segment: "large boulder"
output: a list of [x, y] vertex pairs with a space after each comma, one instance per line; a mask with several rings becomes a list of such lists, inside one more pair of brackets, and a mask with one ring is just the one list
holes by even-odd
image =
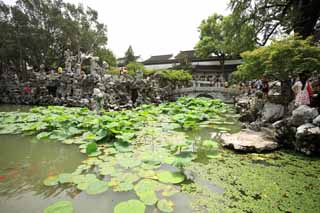
[[295, 149], [308, 155], [315, 154], [320, 154], [320, 127], [314, 125], [310, 123], [309, 123], [301, 125], [297, 129], [296, 136], [296, 140], [294, 143]]
[[289, 148], [293, 148], [293, 141], [295, 141], [295, 137], [297, 129], [296, 128], [296, 127], [291, 126], [289, 121], [288, 119], [285, 119], [277, 121], [271, 125], [274, 130], [274, 137], [277, 142], [282, 146]]
[[285, 113], [285, 109], [283, 105], [271, 103], [267, 102], [264, 106], [262, 112], [262, 121], [265, 123], [275, 122], [283, 117]]
[[301, 106], [294, 110], [292, 114], [291, 121], [291, 125], [298, 127], [299, 126], [306, 123], [311, 123], [319, 114], [316, 108], [312, 108], [308, 106], [304, 105], [301, 105]]
[[270, 151], [275, 149], [278, 148], [278, 144], [272, 140], [267, 138], [260, 132], [256, 132], [248, 130], [242, 130], [241, 132], [234, 134], [223, 134], [221, 137], [223, 146], [229, 148], [239, 151], [248, 152], [257, 152]]

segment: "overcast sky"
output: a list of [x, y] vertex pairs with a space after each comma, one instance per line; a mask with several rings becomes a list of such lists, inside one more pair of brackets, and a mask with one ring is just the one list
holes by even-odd
[[[108, 47], [114, 52], [117, 57], [121, 57], [131, 44], [136, 55], [141, 55], [144, 60], [152, 55], [169, 54], [175, 54], [182, 50], [189, 50], [193, 48], [198, 40], [199, 34], [197, 28], [203, 19], [216, 12], [224, 15], [228, 14], [227, 6], [228, 0], [64, 0], [76, 4], [81, 3], [86, 6], [93, 8], [98, 11], [100, 22], [106, 23], [108, 30]], [[4, 0], [4, 2], [12, 3], [15, 0]]]

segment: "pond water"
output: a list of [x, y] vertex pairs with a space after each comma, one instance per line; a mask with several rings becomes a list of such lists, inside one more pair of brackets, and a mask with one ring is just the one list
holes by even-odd
[[[288, 150], [279, 150], [273, 153], [253, 154], [240, 154], [218, 147], [219, 155], [211, 159], [206, 158], [206, 152], [198, 152], [198, 159], [184, 168], [185, 174], [189, 174], [192, 180], [182, 182], [180, 192], [170, 197], [170, 200], [174, 202], [174, 212], [270, 212], [319, 212], [320, 206], [320, 158], [304, 156]], [[68, 145], [52, 140], [36, 140], [34, 136], [10, 135], [0, 135], [0, 213], [40, 213], [49, 205], [57, 201], [68, 200], [72, 202], [76, 213], [89, 212], [93, 213], [108, 212], [113, 212], [114, 207], [120, 202], [139, 198], [132, 190], [127, 192], [116, 192], [109, 190], [101, 194], [93, 196], [79, 190], [71, 184], [56, 185], [50, 187], [43, 185], [43, 181], [46, 177], [62, 173], [72, 173], [88, 157], [81, 153], [77, 145]], [[214, 126], [207, 125], [192, 131], [181, 131], [189, 139], [196, 141], [209, 140], [217, 128], [223, 129], [228, 128], [230, 133], [240, 131], [240, 123], [229, 123], [235, 120], [232, 116], [220, 123], [216, 121]], [[29, 107], [19, 106], [0, 106], [0, 111], [27, 111]], [[162, 212], [152, 205], [147, 207], [146, 212], [151, 213]], [[160, 169], [166, 168], [163, 164]]]

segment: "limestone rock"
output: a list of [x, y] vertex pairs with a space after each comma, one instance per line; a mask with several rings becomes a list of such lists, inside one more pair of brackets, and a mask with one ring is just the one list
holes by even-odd
[[317, 126], [320, 126], [320, 115], [318, 116], [313, 120], [313, 124]]
[[316, 108], [312, 108], [308, 106], [304, 105], [302, 105], [293, 111], [291, 119], [291, 124], [294, 126], [299, 126], [306, 123], [312, 122], [314, 118], [316, 118], [319, 114]]
[[296, 136], [296, 140], [294, 143], [295, 149], [308, 155], [315, 154], [320, 154], [320, 127], [318, 127], [310, 123], [309, 123], [302, 125], [297, 128]]
[[278, 148], [278, 143], [266, 138], [263, 134], [259, 132], [255, 132], [248, 130], [244, 130], [240, 132], [235, 134], [223, 134], [221, 137], [223, 146], [226, 147], [236, 150], [246, 152], [255, 152], [270, 151], [275, 149]]
[[284, 116], [285, 110], [283, 105], [271, 103], [267, 102], [264, 106], [264, 107], [262, 111], [262, 121], [266, 123], [274, 122], [280, 119]]

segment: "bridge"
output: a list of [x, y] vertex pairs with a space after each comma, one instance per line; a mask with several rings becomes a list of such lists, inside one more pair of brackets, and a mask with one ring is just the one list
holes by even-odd
[[233, 88], [228, 88], [212, 86], [212, 82], [208, 81], [191, 81], [192, 83], [192, 87], [189, 87], [177, 88], [174, 92], [175, 97], [187, 96], [198, 97], [205, 97], [210, 98], [219, 99], [227, 103], [233, 103], [233, 97], [239, 95], [240, 93], [239, 89]]

